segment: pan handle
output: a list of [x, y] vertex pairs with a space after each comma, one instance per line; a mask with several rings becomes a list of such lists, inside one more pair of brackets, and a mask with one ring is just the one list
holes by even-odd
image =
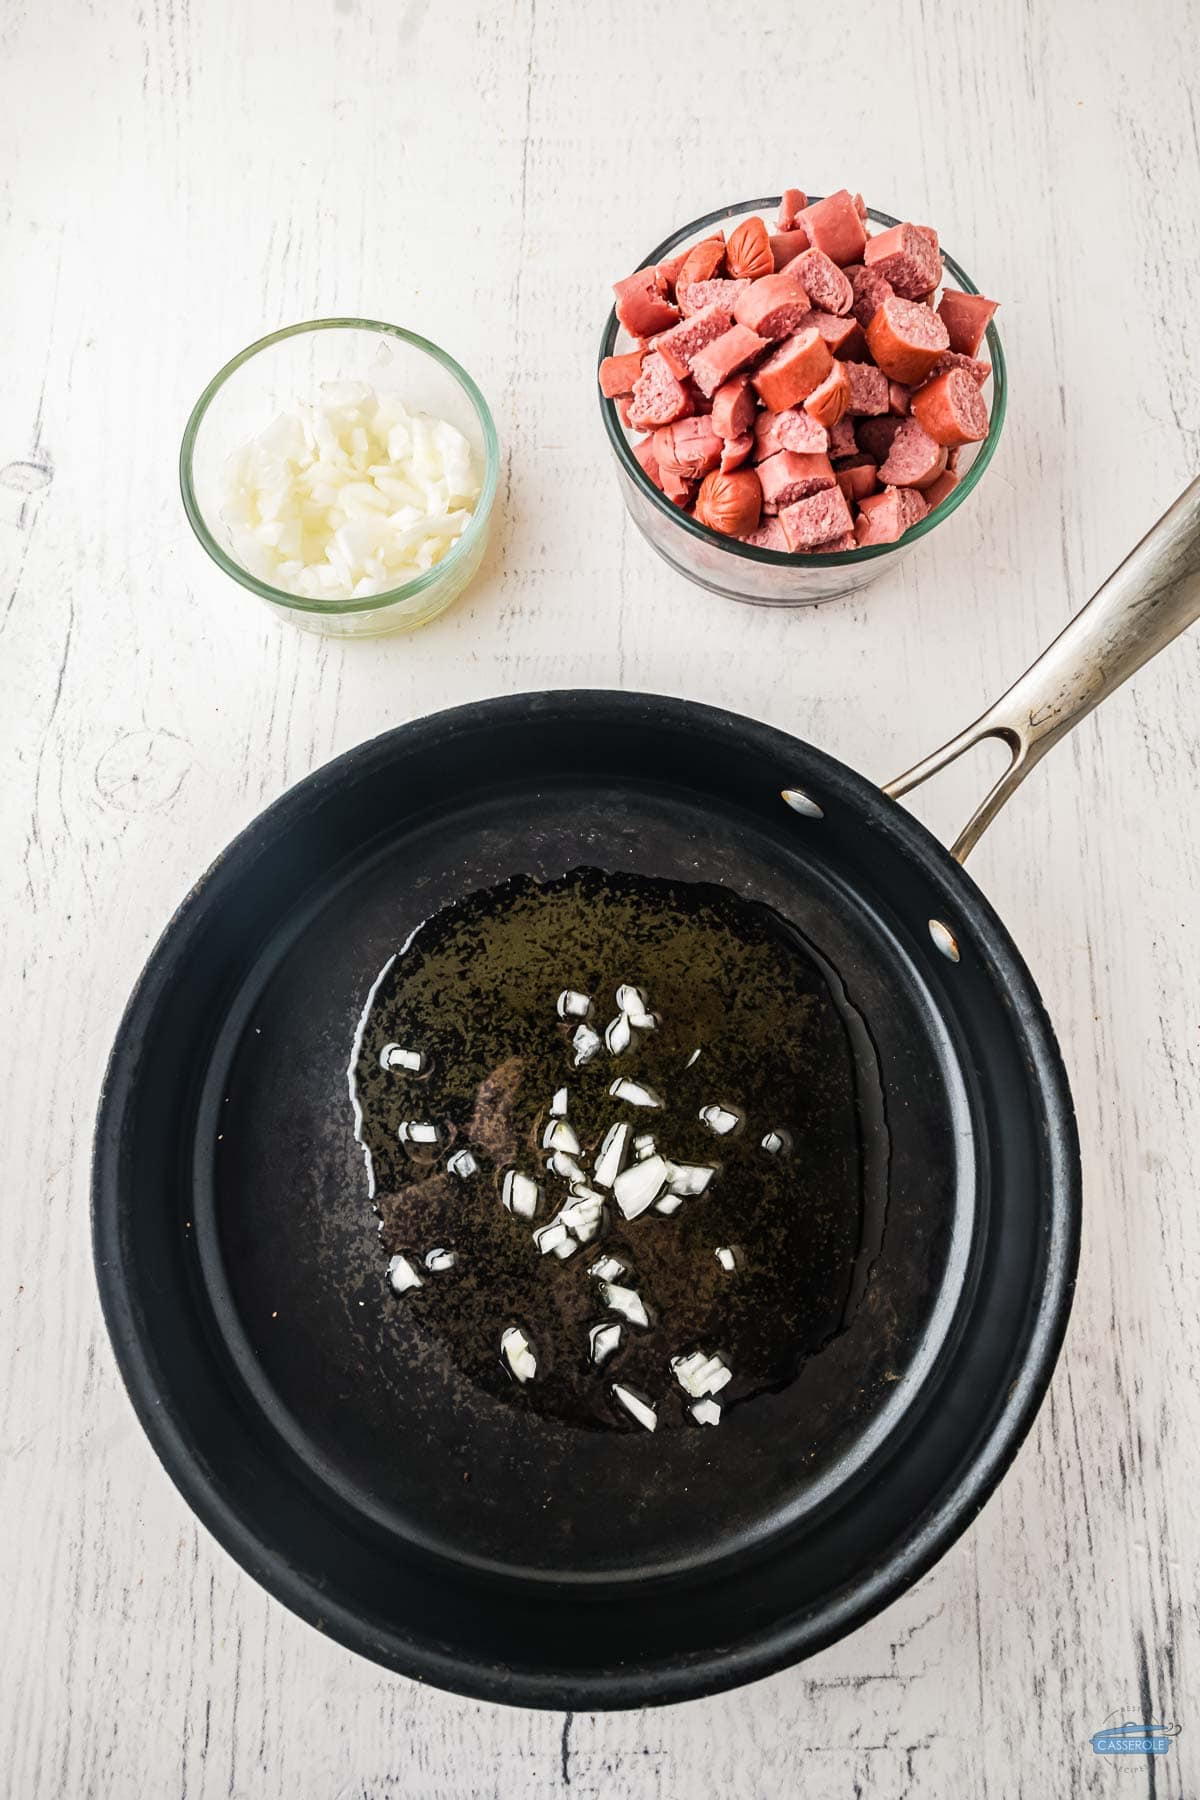
[[885, 787], [883, 792], [898, 800], [985, 738], [997, 738], [1009, 747], [1012, 760], [950, 849], [961, 863], [1025, 776], [1056, 742], [1146, 662], [1200, 617], [1200, 476], [1194, 480], [1044, 652], [1005, 694], [960, 734]]

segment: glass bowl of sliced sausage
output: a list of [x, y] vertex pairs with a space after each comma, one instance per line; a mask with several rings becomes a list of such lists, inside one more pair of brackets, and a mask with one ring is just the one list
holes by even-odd
[[679, 229], [614, 286], [615, 302], [602, 335], [598, 373], [602, 414], [626, 507], [642, 535], [677, 572], [724, 597], [765, 605], [812, 605], [861, 589], [889, 569], [967, 502], [993, 459], [1006, 413], [1006, 370], [992, 302], [941, 247], [936, 230], [869, 208], [847, 189], [820, 199], [791, 191], [724, 207]]

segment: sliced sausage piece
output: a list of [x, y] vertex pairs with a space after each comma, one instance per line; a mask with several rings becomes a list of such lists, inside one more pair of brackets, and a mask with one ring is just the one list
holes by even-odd
[[836, 480], [847, 500], [853, 506], [864, 498], [874, 493], [877, 477], [877, 467], [868, 457], [860, 456], [847, 462], [836, 470]]
[[794, 406], [778, 412], [767, 409], [757, 412], [753, 426], [756, 443], [755, 458], [760, 461], [784, 449], [805, 455], [818, 455], [826, 453], [830, 447], [829, 435], [825, 428], [805, 412], [802, 406]]
[[839, 266], [820, 248], [812, 248], [803, 252], [787, 265], [784, 273], [794, 276], [807, 291], [815, 308], [840, 316], [848, 315], [853, 303], [853, 290], [850, 282]]
[[608, 398], [630, 394], [634, 384], [641, 372], [644, 353], [640, 350], [604, 358], [599, 365], [599, 378], [602, 394]]
[[631, 445], [631, 451], [650, 481], [661, 490], [663, 485], [654, 451], [653, 435], [649, 435]]
[[877, 463], [885, 462], [902, 421], [897, 417], [889, 414], [881, 417], [870, 417], [857, 419], [855, 429], [859, 449]]
[[774, 261], [776, 273], [780, 271], [799, 254], [810, 247], [810, 242], [807, 232], [801, 228], [770, 234], [769, 241]]
[[657, 429], [654, 434], [654, 452], [660, 471], [664, 476], [673, 475], [692, 481], [698, 481], [719, 464], [723, 448], [723, 440], [714, 432], [710, 415], [684, 418]]
[[736, 298], [733, 313], [735, 319], [765, 339], [776, 340], [790, 335], [799, 329], [810, 308], [809, 297], [799, 280], [788, 274], [771, 274], [749, 284]]
[[695, 516], [699, 522], [724, 535], [739, 537], [757, 527], [760, 518], [761, 490], [757, 475], [753, 470], [740, 469], [727, 473], [717, 471], [705, 477], [696, 500]]
[[617, 396], [614, 403], [622, 425], [627, 429], [632, 429], [630, 422], [630, 411], [632, 403], [632, 394]]
[[963, 368], [981, 388], [992, 374], [992, 363], [950, 349], [939, 356], [931, 371], [931, 377], [939, 375], [952, 368]]
[[781, 510], [779, 515], [791, 551], [816, 550], [854, 530], [854, 521], [844, 494], [836, 484], [799, 500]]
[[748, 431], [742, 435], [724, 440], [719, 467], [723, 473], [740, 467], [748, 461], [754, 448], [754, 438], [752, 432]]
[[928, 509], [921, 495], [910, 490], [888, 487], [881, 493], [864, 498], [860, 503], [855, 528], [856, 539], [859, 546], [896, 542], [908, 528], [926, 514]]
[[889, 386], [886, 376], [870, 362], [847, 361], [845, 365], [850, 383], [850, 397], [846, 411], [852, 414], [865, 416], [882, 415], [889, 410]]
[[748, 375], [738, 375], [719, 387], [712, 399], [712, 421], [714, 431], [725, 440], [734, 439], [752, 431], [757, 413], [757, 403]]
[[777, 217], [777, 227], [780, 232], [791, 231], [795, 226], [797, 218], [807, 205], [807, 197], [803, 191], [798, 189], [784, 189]]
[[752, 361], [769, 347], [768, 342], [741, 324], [733, 324], [729, 329], [702, 348], [691, 360], [691, 375], [703, 394], [710, 399], [722, 384], [739, 369]]
[[948, 288], [943, 290], [942, 298], [937, 310], [948, 331], [948, 348], [971, 357], [976, 356], [987, 327], [999, 304], [976, 294], [968, 294]]
[[647, 267], [614, 284], [615, 308], [619, 321], [632, 337], [648, 338], [671, 327], [679, 320], [678, 310], [660, 291], [658, 273], [654, 267]]
[[877, 268], [860, 265], [853, 265], [844, 271], [851, 283], [853, 295], [852, 313], [864, 331], [885, 299], [892, 298], [895, 292], [891, 284]]
[[682, 380], [688, 376], [693, 358], [704, 346], [728, 331], [732, 322], [732, 313], [728, 307], [719, 303], [714, 303], [685, 319], [652, 340], [652, 349], [661, 355], [677, 378]]
[[932, 439], [915, 418], [907, 418], [901, 421], [886, 459], [880, 469], [880, 479], [889, 486], [923, 488], [934, 481], [945, 471], [947, 449]]
[[645, 357], [641, 373], [632, 390], [633, 397], [629, 415], [630, 425], [635, 429], [649, 429], [672, 422], [691, 410], [691, 403], [686, 391], [662, 356], [653, 352]]
[[761, 486], [763, 509], [766, 513], [779, 512], [790, 503], [834, 486], [835, 476], [827, 455], [801, 455], [785, 449], [757, 464], [757, 472]]
[[934, 377], [912, 396], [912, 415], [934, 441], [946, 447], [960, 446], [982, 440], [988, 433], [988, 412], [979, 385], [964, 369], [951, 369]]
[[803, 401], [805, 411], [820, 424], [829, 429], [836, 425], [846, 412], [851, 393], [850, 380], [845, 364], [835, 360], [830, 375]]
[[850, 193], [843, 189], [802, 209], [799, 220], [808, 232], [812, 245], [822, 251], [840, 266], [863, 261], [867, 241], [862, 219]]
[[789, 549], [787, 538], [782, 525], [777, 516], [771, 516], [762, 520], [756, 530], [743, 536], [742, 541], [754, 547], [787, 553]]
[[925, 379], [940, 353], [949, 347], [947, 330], [940, 317], [928, 308], [897, 296], [885, 300], [872, 317], [866, 333], [868, 346], [875, 361], [889, 379], [914, 385]]
[[753, 215], [736, 227], [730, 235], [726, 249], [726, 263], [730, 275], [755, 280], [774, 271], [774, 259], [766, 227], [761, 218]]
[[874, 269], [890, 283], [896, 293], [908, 299], [918, 300], [937, 287], [941, 279], [942, 267], [936, 234], [929, 228], [918, 227], [910, 223], [901, 223], [868, 240], [863, 261], [866, 267]]
[[714, 303], [721, 305], [731, 312], [740, 293], [750, 285], [747, 281], [722, 278], [714, 278], [705, 281], [681, 283], [677, 290], [677, 302], [684, 319], [692, 317]]
[[905, 417], [911, 409], [911, 397], [912, 389], [904, 383], [889, 381], [888, 386], [888, 410], [897, 417]]
[[657, 283], [661, 292], [671, 298], [677, 298], [676, 287], [679, 275], [686, 261], [689, 250], [685, 249], [675, 253], [655, 266]]
[[825, 378], [832, 368], [833, 358], [824, 339], [817, 330], [810, 328], [787, 339], [761, 364], [752, 377], [753, 384], [765, 407], [780, 412], [806, 398]]
[[691, 247], [686, 254], [676, 277], [676, 287], [704, 281], [713, 278], [720, 268], [725, 256], [725, 242], [723, 233], [717, 233]]
[[952, 471], [948, 469], [923, 491], [922, 496], [930, 512], [936, 508], [958, 484], [958, 476]]
[[849, 356], [853, 354], [856, 340], [860, 342], [864, 355], [866, 348], [853, 317], [843, 317], [821, 310], [811, 310], [803, 321], [801, 329], [814, 328], [819, 331], [834, 356]]
[[848, 413], [829, 430], [829, 454], [836, 464], [838, 459], [857, 458], [859, 454], [853, 419]]

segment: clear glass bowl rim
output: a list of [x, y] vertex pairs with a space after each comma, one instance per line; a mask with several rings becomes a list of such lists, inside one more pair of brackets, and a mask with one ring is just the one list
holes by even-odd
[[[600, 397], [604, 425], [615, 455], [637, 488], [671, 523], [707, 544], [718, 546], [730, 555], [774, 567], [836, 567], [854, 565], [894, 554], [901, 545], [905, 548], [947, 520], [975, 488], [992, 459], [1000, 437], [1007, 406], [1006, 363], [994, 321], [988, 324], [986, 338], [993, 366], [993, 388], [987, 436], [969, 469], [945, 501], [905, 533], [900, 541], [828, 554], [795, 555], [748, 545], [703, 526], [669, 500], [649, 479], [633, 454], [618, 417], [615, 401]], [[639, 269], [658, 262], [707, 228], [746, 214], [777, 210], [782, 197], [777, 194], [722, 207], [683, 226], [634, 266]], [[596, 366], [615, 350], [619, 326], [614, 307], [608, 314]], [[957, 262], [943, 249], [943, 261], [963, 292], [974, 294], [980, 291]], [[873, 208], [866, 209], [870, 220], [889, 228], [902, 221]], [[812, 195], [809, 202], [823, 197]]]
[[[353, 317], [332, 317], [306, 321], [279, 329], [250, 344], [225, 364], [209, 382], [190, 413], [181, 442], [179, 471], [182, 500], [189, 521], [204, 550], [227, 574], [263, 599], [291, 609], [325, 615], [343, 615], [377, 610], [419, 596], [445, 577], [486, 527], [498, 485], [499, 443], [491, 412], [477, 384], [455, 359], [431, 341], [411, 331], [382, 321]], [[260, 352], [296, 336], [317, 331], [350, 328], [394, 337], [434, 359], [458, 382], [472, 402], [482, 428], [485, 466], [482, 489], [470, 522], [448, 555], [428, 570], [397, 587], [377, 595], [331, 600], [311, 599], [284, 591], [258, 579], [230, 556], [211, 534], [197, 501], [192, 476], [193, 453], [200, 426], [211, 403], [228, 378]]]

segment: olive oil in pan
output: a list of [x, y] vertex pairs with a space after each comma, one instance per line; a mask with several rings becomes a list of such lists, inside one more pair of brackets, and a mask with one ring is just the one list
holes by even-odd
[[[789, 1383], [854, 1313], [880, 1245], [886, 1204], [888, 1145], [879, 1067], [867, 1028], [833, 967], [775, 912], [721, 888], [582, 869], [548, 884], [521, 877], [447, 907], [417, 930], [375, 984], [360, 1027], [349, 1077], [379, 1216], [381, 1283], [391, 1256], [403, 1255], [421, 1279], [394, 1301], [475, 1382], [517, 1405], [586, 1427], [640, 1428], [611, 1392], [620, 1383], [656, 1408], [656, 1429], [695, 1426], [670, 1360], [702, 1348], [734, 1372], [718, 1398], [723, 1407]], [[548, 1169], [547, 1129], [561, 1088], [584, 1185], [591, 1185], [596, 1157], [613, 1124], [630, 1125], [628, 1159], [643, 1133], [668, 1164], [714, 1169], [703, 1192], [626, 1221], [606, 1188], [603, 1226], [565, 1258], [540, 1252], [534, 1235], [570, 1200], [569, 1175]], [[615, 1054], [603, 1042], [623, 985], [634, 986], [655, 1018]], [[645, 1326], [611, 1309], [593, 1267], [604, 1257], [624, 1265], [616, 1281], [643, 1301]], [[518, 1326], [536, 1357], [536, 1375], [519, 1382], [501, 1357], [501, 1337]], [[535, 1181], [541, 1197], [532, 1220], [505, 1208], [505, 1176], [513, 1170]], [[598, 1369], [590, 1358], [590, 1328], [619, 1322], [620, 1343]], [[579, 1067], [574, 1036], [586, 1022], [602, 1043]], [[454, 1261], [431, 1270], [424, 1259], [438, 1249]], [[662, 1105], [634, 1104], [639, 1089]]]

